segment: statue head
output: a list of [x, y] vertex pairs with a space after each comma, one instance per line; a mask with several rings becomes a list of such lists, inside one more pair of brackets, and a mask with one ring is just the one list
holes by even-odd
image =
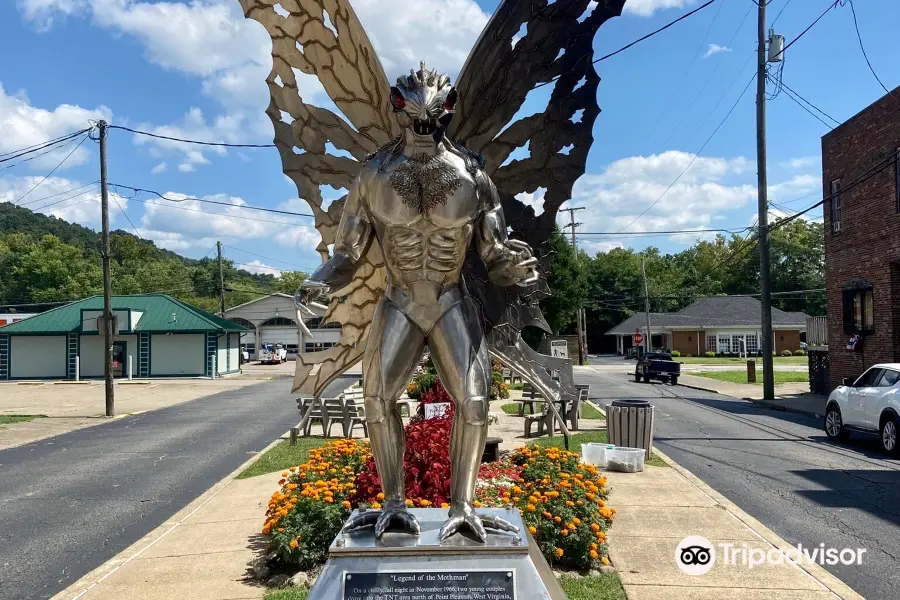
[[396, 86], [390, 88], [390, 101], [399, 124], [403, 127], [411, 129], [415, 135], [426, 137], [440, 136], [452, 118], [458, 97], [457, 90], [451, 86], [449, 77], [434, 70], [427, 70], [423, 61], [418, 71], [410, 70], [410, 75], [398, 77]]

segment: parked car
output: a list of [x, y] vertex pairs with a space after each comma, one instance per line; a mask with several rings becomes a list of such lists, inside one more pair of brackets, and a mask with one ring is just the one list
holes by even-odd
[[887, 452], [895, 454], [898, 450], [898, 430], [900, 430], [900, 363], [875, 364], [854, 381], [845, 378], [842, 385], [835, 389], [830, 395], [826, 404], [824, 426], [827, 436], [834, 440], [846, 439], [850, 433], [855, 431], [880, 434], [882, 448]]
[[264, 344], [260, 349], [259, 359], [261, 364], [276, 364], [286, 362], [287, 358], [287, 353], [286, 349], [282, 344], [278, 343], [279, 344]]
[[249, 353], [247, 349], [242, 349], [241, 352], [241, 364], [249, 362]]
[[671, 354], [660, 352], [648, 352], [641, 357], [637, 362], [634, 375], [636, 383], [642, 381], [649, 383], [651, 379], [655, 379], [677, 385], [678, 378], [680, 374], [680, 363], [672, 360]]

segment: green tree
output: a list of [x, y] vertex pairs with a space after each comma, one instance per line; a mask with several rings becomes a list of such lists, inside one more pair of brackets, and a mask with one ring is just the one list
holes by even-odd
[[578, 310], [587, 298], [587, 273], [591, 259], [584, 253], [576, 253], [570, 244], [560, 232], [555, 231], [548, 243], [551, 254], [551, 262], [548, 283], [552, 295], [541, 303], [542, 312], [553, 332], [558, 333], [574, 328]]

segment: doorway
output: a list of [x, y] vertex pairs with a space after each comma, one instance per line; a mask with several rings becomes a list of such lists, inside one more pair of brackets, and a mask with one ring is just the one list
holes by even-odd
[[119, 378], [127, 376], [125, 372], [127, 360], [127, 341], [113, 341], [112, 366], [113, 378]]

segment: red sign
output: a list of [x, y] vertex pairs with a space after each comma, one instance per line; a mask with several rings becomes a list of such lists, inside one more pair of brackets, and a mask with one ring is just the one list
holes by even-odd
[[644, 339], [642, 334], [638, 332], [632, 335], [632, 341], [635, 346], [639, 346], [643, 343]]

